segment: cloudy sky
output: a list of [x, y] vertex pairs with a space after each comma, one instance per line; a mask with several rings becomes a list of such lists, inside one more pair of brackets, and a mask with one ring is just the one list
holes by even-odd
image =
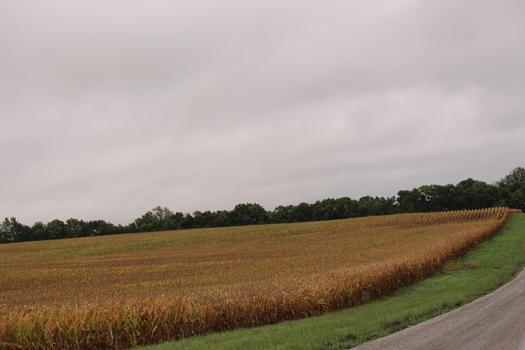
[[125, 224], [157, 204], [179, 211], [228, 209], [241, 202], [258, 202], [266, 207], [339, 196], [392, 195], [400, 189], [431, 183], [450, 183], [472, 176], [492, 183], [525, 161], [525, 1], [409, 0], [359, 1], [347, 0], [219, 0], [70, 0], [52, 1], [0, 0], [0, 216], [15, 216], [26, 223], [54, 218], [100, 218]]

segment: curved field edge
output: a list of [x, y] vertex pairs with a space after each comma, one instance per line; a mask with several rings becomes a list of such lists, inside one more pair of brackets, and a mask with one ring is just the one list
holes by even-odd
[[212, 348], [237, 350], [246, 349], [297, 349], [326, 350], [347, 349], [406, 328], [449, 311], [491, 292], [511, 279], [525, 267], [525, 214], [513, 214], [501, 232], [468, 253], [462, 258], [450, 261], [441, 272], [398, 291], [389, 296], [349, 309], [303, 320], [283, 322], [278, 324], [193, 337], [178, 341], [140, 348], [142, 350], [188, 350]]
[[[343, 269], [340, 274], [334, 274], [314, 285], [308, 284], [294, 292], [266, 289], [243, 294], [242, 298], [230, 299], [219, 296], [208, 300], [206, 304], [192, 303], [192, 299], [162, 298], [119, 304], [114, 302], [106, 304], [67, 305], [59, 308], [39, 307], [30, 307], [8, 314], [0, 337], [4, 345], [32, 349], [115, 349], [156, 342], [168, 339], [179, 339], [198, 334], [256, 326], [309, 317], [357, 305], [390, 293], [395, 290], [433, 274], [454, 257], [461, 256], [470, 249], [497, 233], [506, 221], [509, 212], [503, 208], [425, 215], [415, 221], [409, 220], [407, 228], [419, 225], [438, 225], [442, 230], [452, 230], [453, 235], [434, 243], [421, 251], [407, 250], [399, 259], [382, 263], [373, 263], [353, 274], [349, 274]], [[456, 232], [447, 224], [451, 222], [460, 222], [460, 230]], [[392, 217], [395, 222], [399, 219]]]

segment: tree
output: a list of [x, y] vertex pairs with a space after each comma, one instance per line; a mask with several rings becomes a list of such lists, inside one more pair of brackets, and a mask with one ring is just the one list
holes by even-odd
[[243, 225], [258, 224], [267, 223], [269, 216], [265, 209], [260, 205], [256, 203], [237, 204], [230, 213], [230, 222], [234, 225]]
[[66, 227], [67, 237], [78, 237], [83, 236], [87, 234], [85, 227], [86, 226], [84, 221], [72, 218], [71, 218], [67, 220], [66, 221]]
[[93, 236], [98, 235], [103, 235], [116, 233], [120, 233], [117, 227], [111, 223], [107, 222], [103, 220], [93, 220], [85, 223], [83, 228], [85, 235], [89, 235]]
[[353, 217], [357, 215], [358, 206], [358, 202], [348, 197], [344, 197], [336, 199], [335, 204], [335, 210], [337, 218], [348, 218]]
[[521, 167], [517, 167], [508, 175], [502, 179], [497, 183], [498, 186], [507, 190], [511, 193], [515, 192], [521, 189], [525, 189], [525, 168]]
[[148, 211], [134, 222], [139, 232], [144, 232], [155, 231], [159, 230], [159, 225], [152, 211]]
[[0, 242], [4, 242], [6, 243], [11, 242], [24, 241], [32, 239], [32, 232], [30, 227], [24, 225], [18, 222], [16, 218], [12, 217], [10, 218], [5, 218], [3, 222], [0, 225]]
[[456, 187], [457, 198], [459, 196], [460, 208], [465, 209], [475, 209], [491, 207], [495, 205], [499, 200], [498, 196], [499, 192], [497, 188], [482, 181], [477, 181], [469, 178], [460, 182]]
[[182, 225], [184, 218], [184, 214], [181, 212], [175, 212], [177, 213], [172, 213], [165, 218], [165, 225], [167, 230], [174, 230], [179, 229], [183, 226]]
[[313, 210], [313, 205], [307, 204], [309, 203], [302, 202], [295, 206], [291, 206], [291, 210], [290, 213], [291, 217], [291, 222], [299, 222], [310, 221], [314, 219]]
[[193, 216], [187, 213], [186, 213], [183, 218], [182, 222], [181, 223], [181, 227], [185, 229], [193, 228], [194, 226], [194, 220]]
[[521, 189], [512, 193], [511, 198], [510, 196], [509, 206], [513, 208], [520, 209], [525, 212], [525, 189]]
[[394, 213], [396, 211], [395, 204], [395, 198], [374, 197], [368, 196], [364, 196], [359, 199], [357, 204], [358, 206], [357, 212], [359, 216], [378, 215], [382, 215]]
[[196, 210], [193, 214], [194, 222], [194, 227], [211, 227], [215, 225], [215, 213], [208, 211], [203, 212], [197, 211]]
[[525, 168], [519, 167], [514, 169], [511, 173], [498, 182], [497, 185], [500, 191], [500, 196], [505, 205], [515, 208], [524, 209], [525, 207]]
[[219, 210], [221, 211], [216, 211], [214, 214], [214, 225], [217, 226], [222, 227], [229, 226], [231, 225], [229, 211], [225, 210]]
[[422, 211], [425, 206], [426, 200], [427, 200], [425, 194], [420, 192], [420, 190], [416, 188], [412, 190], [403, 190], [399, 191], [396, 201], [399, 212], [415, 212]]
[[32, 225], [31, 230], [33, 234], [33, 239], [36, 240], [41, 240], [48, 239], [47, 228], [45, 224], [41, 222], [36, 222], [36, 223]]
[[335, 199], [330, 198], [315, 202], [314, 204], [310, 205], [310, 211], [305, 205], [303, 208], [303, 213], [306, 212], [306, 214], [302, 216], [302, 221], [311, 214], [310, 220], [327, 220], [347, 218], [349, 217], [356, 216], [358, 211], [358, 202], [346, 197]]
[[65, 223], [60, 220], [56, 219], [49, 222], [46, 226], [47, 238], [50, 239], [56, 239], [63, 238], [67, 236], [67, 229]]
[[451, 184], [446, 185], [428, 185], [422, 186], [418, 189], [424, 198], [421, 209], [424, 211], [432, 211], [453, 210], [458, 209], [460, 205], [457, 200], [456, 193], [456, 187]]
[[292, 221], [291, 218], [291, 211], [292, 207], [293, 206], [290, 205], [286, 206], [279, 206], [277, 207], [270, 213], [271, 221], [277, 223], [287, 223]]
[[400, 190], [396, 197], [379, 197], [365, 196], [356, 201], [348, 197], [322, 199], [313, 203], [302, 202], [296, 205], [277, 206], [273, 211], [267, 211], [258, 203], [245, 203], [236, 205], [233, 210], [207, 211], [196, 211], [192, 214], [179, 212], [174, 213], [166, 207], [157, 206], [125, 226], [116, 226], [103, 220], [86, 221], [70, 218], [65, 223], [60, 220], [53, 220], [46, 224], [38, 222], [31, 227], [21, 224], [14, 218], [6, 218], [0, 225], [0, 243], [85, 236], [133, 232], [142, 232], [183, 229], [201, 227], [212, 227], [274, 223], [282, 223], [321, 220], [328, 220], [371, 215], [379, 215], [395, 213], [472, 209], [496, 206], [507, 206], [525, 210], [525, 168], [518, 167], [494, 185], [468, 178], [455, 185], [426, 185], [410, 190]]
[[137, 218], [134, 222], [139, 232], [159, 231], [164, 230], [168, 230], [173, 223], [169, 220], [173, 219], [174, 214], [171, 210], [165, 207], [158, 206], [147, 212], [139, 218]]

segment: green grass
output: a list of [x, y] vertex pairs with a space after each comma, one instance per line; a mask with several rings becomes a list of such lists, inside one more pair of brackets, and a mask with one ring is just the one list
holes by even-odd
[[469, 253], [461, 259], [449, 263], [443, 271], [431, 277], [402, 289], [391, 295], [357, 307], [317, 317], [254, 328], [192, 337], [179, 341], [139, 348], [143, 350], [173, 350], [216, 349], [240, 350], [249, 349], [324, 349], [329, 350], [346, 349], [376, 338], [387, 335], [441, 314], [471, 301], [493, 290], [513, 278], [525, 265], [525, 214], [514, 214], [502, 232]]

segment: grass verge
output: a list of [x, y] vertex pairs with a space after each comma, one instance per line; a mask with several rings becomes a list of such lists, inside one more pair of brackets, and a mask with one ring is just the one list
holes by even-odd
[[490, 292], [513, 278], [525, 265], [525, 214], [514, 214], [509, 220], [502, 232], [470, 252], [465, 257], [450, 262], [440, 273], [402, 289], [390, 295], [364, 305], [341, 311], [297, 321], [284, 322], [272, 325], [193, 337], [179, 341], [139, 348], [143, 350], [174, 350], [219, 349], [237, 350], [252, 349], [297, 349], [326, 350], [347, 349], [370, 340], [387, 335], [451, 310]]

